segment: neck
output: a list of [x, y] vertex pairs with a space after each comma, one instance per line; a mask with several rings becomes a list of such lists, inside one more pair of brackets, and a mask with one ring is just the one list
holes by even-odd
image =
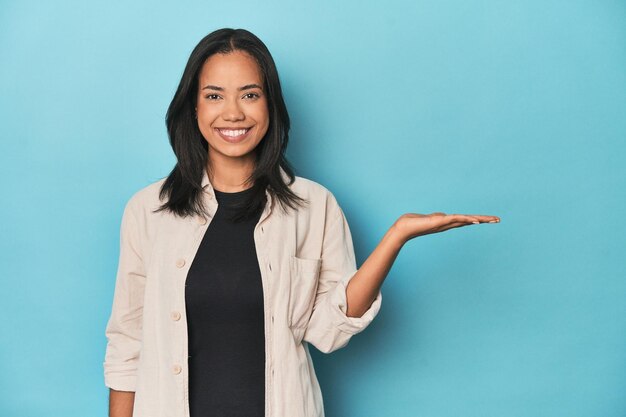
[[246, 158], [229, 158], [222, 155], [209, 155], [209, 164], [207, 171], [212, 186], [219, 191], [228, 192], [236, 192], [250, 188], [253, 184], [244, 183], [252, 173], [255, 165], [254, 154]]

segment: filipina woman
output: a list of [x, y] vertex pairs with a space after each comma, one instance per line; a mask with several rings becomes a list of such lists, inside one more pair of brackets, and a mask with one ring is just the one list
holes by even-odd
[[320, 417], [324, 415], [322, 396], [309, 351], [310, 345], [327, 354], [345, 346], [353, 336], [367, 328], [381, 308], [381, 285], [403, 245], [412, 238], [472, 224], [500, 221], [496, 216], [434, 213], [427, 215], [408, 213], [398, 217], [363, 264], [357, 268], [351, 234], [346, 218], [334, 195], [322, 185], [294, 174], [285, 157], [290, 124], [275, 63], [263, 42], [247, 30], [220, 29], [204, 37], [193, 50], [166, 115], [167, 132], [177, 161], [170, 175], [139, 190], [127, 201], [121, 221], [120, 254], [111, 314], [105, 331], [108, 340], [104, 365], [105, 383], [110, 389], [110, 417]]

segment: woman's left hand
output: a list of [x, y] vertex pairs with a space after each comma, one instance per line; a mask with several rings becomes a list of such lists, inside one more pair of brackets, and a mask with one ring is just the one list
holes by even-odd
[[500, 222], [499, 217], [491, 215], [446, 214], [438, 212], [426, 215], [413, 213], [408, 213], [401, 216], [395, 223], [393, 227], [397, 239], [403, 244], [407, 241], [416, 237], [424, 235], [442, 232], [451, 229], [481, 223], [496, 223]]
[[398, 218], [372, 253], [358, 270], [355, 275], [349, 282], [346, 290], [347, 298], [347, 315], [351, 317], [360, 317], [370, 307], [391, 267], [404, 243], [414, 237], [441, 232], [454, 228], [481, 223], [497, 223], [501, 220], [497, 216], [485, 215], [474, 215], [434, 213], [426, 215], [411, 213], [407, 213]]

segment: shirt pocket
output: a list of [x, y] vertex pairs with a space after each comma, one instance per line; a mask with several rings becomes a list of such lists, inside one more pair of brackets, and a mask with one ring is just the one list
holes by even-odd
[[312, 312], [314, 305], [322, 259], [308, 259], [292, 256], [290, 260], [290, 278], [288, 314], [289, 314], [289, 325], [292, 330], [297, 341], [301, 341], [305, 329]]

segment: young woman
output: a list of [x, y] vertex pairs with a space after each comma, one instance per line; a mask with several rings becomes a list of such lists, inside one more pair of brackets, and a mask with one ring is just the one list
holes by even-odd
[[397, 219], [362, 266], [357, 269], [351, 236], [345, 216], [331, 192], [315, 182], [295, 176], [285, 157], [290, 124], [274, 62], [263, 42], [247, 30], [220, 29], [206, 36], [193, 50], [167, 114], [168, 135], [178, 162], [168, 177], [139, 190], [126, 204], [122, 220], [119, 263], [112, 312], [106, 330], [108, 341], [104, 366], [106, 384], [110, 389], [110, 416], [115, 417], [206, 417], [318, 417], [324, 415], [321, 393], [307, 344], [329, 353], [346, 345], [352, 336], [367, 327], [381, 308], [381, 286], [403, 244], [414, 237], [478, 223], [499, 221], [498, 217], [485, 215], [405, 214]]

